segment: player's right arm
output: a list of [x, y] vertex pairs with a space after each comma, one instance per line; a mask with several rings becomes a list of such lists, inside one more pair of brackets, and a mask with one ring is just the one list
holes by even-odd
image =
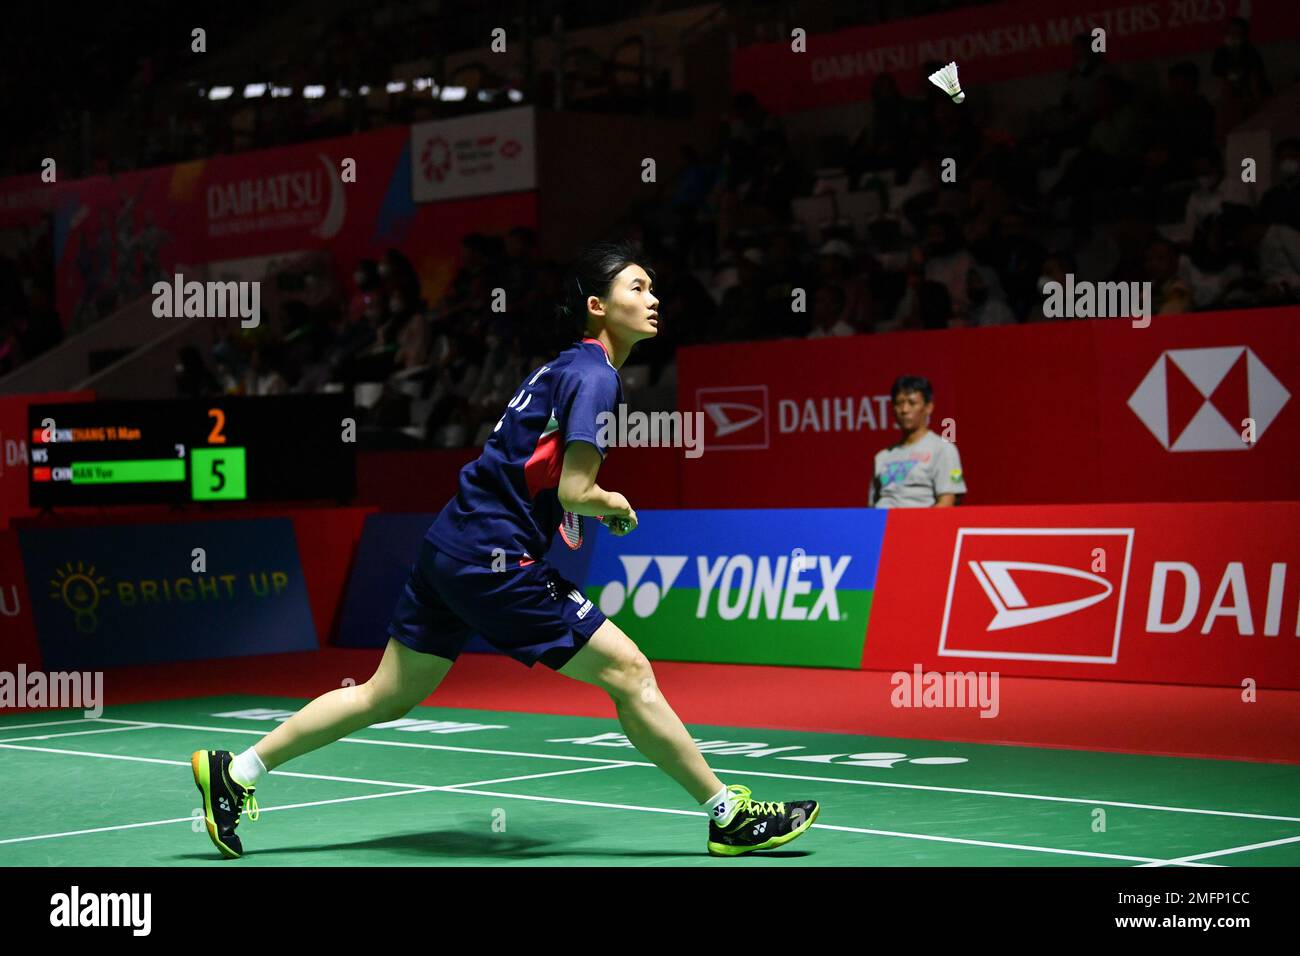
[[596, 483], [596, 477], [603, 459], [597, 447], [585, 441], [571, 441], [566, 446], [557, 492], [561, 506], [571, 513], [589, 516], [610, 516], [628, 519], [631, 525], [625, 529], [631, 531], [636, 526], [636, 515], [626, 498], [617, 492], [606, 491]]

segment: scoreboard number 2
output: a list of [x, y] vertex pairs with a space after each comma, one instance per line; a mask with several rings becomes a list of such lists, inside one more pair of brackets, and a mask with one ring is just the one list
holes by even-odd
[[214, 419], [214, 423], [208, 438], [209, 444], [223, 444], [227, 441], [223, 433], [225, 422], [225, 415], [222, 409], [214, 407], [208, 410], [209, 417]]

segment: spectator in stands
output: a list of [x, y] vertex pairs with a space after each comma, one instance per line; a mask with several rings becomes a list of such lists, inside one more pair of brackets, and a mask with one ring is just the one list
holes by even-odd
[[1275, 146], [1275, 184], [1265, 193], [1260, 205], [1260, 211], [1267, 222], [1287, 225], [1294, 229], [1300, 229], [1300, 139], [1283, 139]]
[[814, 295], [811, 329], [805, 337], [811, 339], [852, 335], [857, 331], [844, 317], [846, 302], [844, 290], [840, 285], [827, 283], [817, 288]]
[[1217, 151], [1210, 151], [1194, 157], [1192, 161], [1192, 171], [1198, 186], [1188, 197], [1185, 209], [1184, 230], [1187, 238], [1195, 235], [1197, 229], [1205, 219], [1221, 212], [1224, 201], [1221, 185], [1222, 181], [1222, 165]]
[[508, 309], [525, 309], [531, 306], [528, 298], [534, 291], [536, 284], [536, 230], [526, 226], [516, 226], [507, 231], [505, 239], [505, 253], [501, 271], [501, 287], [506, 291]]
[[[1137, 163], [1147, 139], [1145, 132], [1145, 118], [1135, 102], [1132, 85], [1118, 76], [1106, 75], [1098, 80], [1097, 115], [1089, 133], [1086, 149], [1072, 169], [1076, 179], [1069, 184], [1076, 189], [1088, 190], [1101, 186], [1117, 187], [1127, 185], [1137, 171]], [[1077, 181], [1078, 175], [1086, 176], [1086, 182]]]
[[970, 304], [967, 289], [967, 278], [976, 261], [966, 246], [961, 230], [952, 215], [941, 214], [933, 217], [928, 225], [926, 237], [920, 253], [923, 261], [923, 273], [926, 280], [937, 282], [946, 287], [954, 312], [964, 315], [969, 311]]
[[1158, 112], [1160, 128], [1158, 139], [1168, 150], [1168, 176], [1169, 180], [1189, 178], [1192, 174], [1192, 165], [1195, 158], [1215, 152], [1215, 111], [1199, 90], [1199, 70], [1195, 63], [1183, 61], [1172, 65], [1167, 74], [1168, 89]]
[[1277, 304], [1300, 301], [1300, 231], [1283, 223], [1259, 224], [1263, 234], [1259, 238], [1256, 252], [1259, 276], [1264, 286], [1263, 303], [1268, 304]]
[[1066, 125], [1066, 145], [1081, 145], [1086, 138], [1088, 130], [1097, 112], [1097, 86], [1104, 63], [1102, 55], [1092, 51], [1092, 36], [1087, 33], [1080, 33], [1073, 38], [1073, 63], [1067, 74], [1065, 86], [1060, 102]]
[[419, 280], [413, 265], [399, 249], [389, 248], [378, 265], [378, 272], [384, 290], [391, 300], [396, 296], [413, 310], [422, 308], [424, 304], [421, 296]]
[[1039, 276], [1036, 283], [1036, 297], [1026, 317], [1027, 322], [1049, 321], [1044, 312], [1046, 298], [1046, 286], [1050, 281], [1065, 285], [1067, 274], [1074, 271], [1073, 259], [1066, 253], [1058, 252], [1047, 256], [1042, 260]]
[[377, 264], [374, 260], [366, 258], [358, 262], [353, 274], [355, 291], [348, 305], [347, 315], [350, 322], [360, 321], [368, 305], [379, 293], [381, 283]]
[[275, 346], [267, 345], [257, 345], [252, 350], [248, 365], [243, 378], [241, 393], [248, 396], [261, 396], [286, 394], [289, 390], [288, 383], [279, 370], [281, 359]]
[[892, 171], [898, 174], [905, 165], [909, 173], [911, 164], [903, 157], [910, 156], [916, 145], [910, 136], [912, 106], [900, 93], [896, 80], [891, 74], [884, 73], [877, 76], [873, 82], [871, 97], [866, 120], [849, 147], [848, 172], [855, 183], [864, 173], [878, 171]]
[[198, 349], [190, 344], [178, 350], [178, 359], [175, 366], [176, 380], [176, 393], [179, 397], [192, 398], [219, 396], [224, 392], [221, 384], [207, 367]]
[[1223, 44], [1217, 48], [1212, 59], [1211, 72], [1223, 82], [1223, 97], [1220, 112], [1220, 134], [1223, 135], [1257, 110], [1263, 99], [1272, 93], [1263, 59], [1258, 50], [1249, 40], [1249, 21], [1240, 17], [1235, 17], [1228, 21]]
[[954, 443], [932, 432], [928, 427], [934, 409], [932, 385], [925, 377], [903, 375], [894, 382], [891, 392], [895, 420], [903, 435], [898, 442], [876, 453], [868, 506], [882, 508], [907, 507], [948, 507], [956, 505], [967, 490], [957, 449]]
[[1179, 254], [1174, 244], [1162, 237], [1157, 237], [1147, 244], [1144, 253], [1141, 280], [1151, 282], [1153, 300], [1152, 305], [1153, 311], [1159, 311], [1163, 304], [1167, 295], [1174, 291], [1169, 284], [1178, 278]]
[[852, 246], [843, 239], [836, 238], [826, 241], [820, 249], [818, 263], [819, 285], [833, 284], [840, 287], [846, 302], [841, 317], [857, 332], [871, 332], [875, 318], [870, 284], [864, 275], [853, 268], [856, 255]]
[[721, 341], [735, 341], [745, 339], [772, 337], [772, 330], [768, 325], [765, 293], [766, 285], [764, 270], [765, 254], [760, 247], [752, 246], [743, 250], [737, 261], [737, 283], [724, 293], [720, 307]]
[[970, 305], [966, 320], [970, 326], [984, 326], [1016, 324], [1016, 317], [1007, 304], [1000, 280], [994, 270], [986, 266], [976, 264], [969, 270], [967, 278], [967, 294]]
[[1242, 277], [1243, 273], [1224, 214], [1219, 214], [1205, 219], [1198, 229], [1188, 252], [1179, 257], [1177, 275], [1191, 289], [1194, 309], [1207, 309], [1219, 303], [1232, 283]]
[[[733, 147], [733, 158], [745, 164], [752, 163], [757, 157], [763, 135], [770, 132], [785, 133], [779, 118], [763, 109], [755, 96], [746, 90], [733, 96], [731, 116], [729, 122], [729, 139]], [[734, 171], [741, 173], [747, 171], [742, 168]], [[756, 165], [748, 171], [756, 172]], [[741, 176], [741, 181], [748, 177]]]

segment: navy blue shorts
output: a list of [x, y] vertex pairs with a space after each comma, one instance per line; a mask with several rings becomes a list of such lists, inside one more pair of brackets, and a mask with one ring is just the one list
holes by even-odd
[[530, 667], [539, 660], [557, 671], [582, 648], [606, 618], [599, 608], [545, 561], [499, 571], [461, 561], [441, 551], [426, 538], [395, 607], [388, 629], [388, 635], [416, 651], [454, 660], [475, 632], [497, 649]]

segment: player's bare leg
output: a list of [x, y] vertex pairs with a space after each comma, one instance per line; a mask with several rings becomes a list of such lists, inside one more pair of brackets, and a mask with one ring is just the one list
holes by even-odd
[[238, 757], [227, 751], [196, 750], [191, 757], [192, 774], [203, 799], [204, 824], [212, 841], [225, 858], [242, 857], [242, 842], [235, 832], [245, 812], [255, 821], [259, 815], [254, 792], [261, 775], [293, 758], [319, 748], [364, 727], [401, 717], [432, 693], [453, 664], [451, 660], [414, 651], [390, 638], [376, 673], [365, 684], [337, 688], [317, 698]]
[[602, 688], [613, 700], [621, 726], [634, 747], [687, 790], [698, 803], [706, 805], [710, 821], [708, 852], [727, 856], [780, 847], [809, 829], [821, 809], [816, 801], [764, 802], [752, 800], [749, 788], [738, 785], [725, 786], [707, 764], [686, 729], [660, 691], [648, 659], [613, 621], [606, 620], [559, 673]]
[[613, 621], [605, 620], [585, 646], [559, 670], [561, 674], [600, 687], [613, 700], [621, 726], [635, 748], [681, 785], [697, 802], [704, 803], [724, 785], [708, 766], [686, 729], [658, 689], [650, 663], [627, 635]]
[[432, 694], [454, 662], [444, 658], [415, 651], [390, 637], [382, 659], [374, 675], [362, 685], [336, 688], [317, 698], [255, 744], [254, 748], [268, 771], [293, 758], [316, 749], [372, 724], [399, 719]]

